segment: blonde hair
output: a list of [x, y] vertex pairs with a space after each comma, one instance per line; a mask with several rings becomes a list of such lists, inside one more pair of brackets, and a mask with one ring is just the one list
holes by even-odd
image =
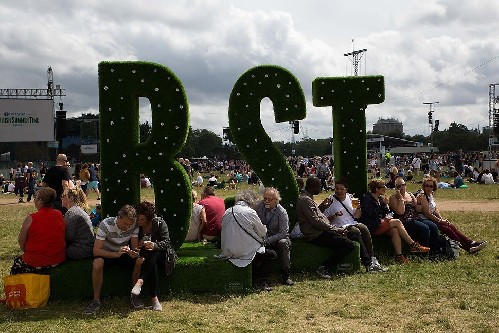
[[70, 200], [76, 204], [78, 206], [84, 209], [84, 210], [88, 210], [89, 207], [88, 207], [86, 195], [80, 187], [76, 187], [76, 188], [66, 190], [65, 194], [68, 198]]
[[424, 191], [424, 186], [425, 182], [432, 182], [433, 184], [433, 192], [436, 192], [438, 187], [437, 181], [434, 177], [430, 176], [426, 176], [428, 177], [424, 177], [422, 183], [422, 188]]
[[395, 180], [395, 184], [396, 186], [401, 184], [405, 184], [405, 181], [403, 177], [397, 177]]

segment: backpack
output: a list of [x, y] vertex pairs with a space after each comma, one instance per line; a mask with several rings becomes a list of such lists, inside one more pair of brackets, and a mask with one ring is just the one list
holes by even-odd
[[453, 240], [449, 238], [445, 235], [441, 234], [440, 237], [440, 245], [441, 253], [449, 260], [453, 260], [458, 258], [459, 256], [459, 242]]

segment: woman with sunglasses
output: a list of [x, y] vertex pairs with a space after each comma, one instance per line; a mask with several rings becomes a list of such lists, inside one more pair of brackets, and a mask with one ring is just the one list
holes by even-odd
[[381, 179], [373, 179], [368, 185], [370, 192], [366, 194], [362, 197], [360, 202], [361, 210], [361, 215], [360, 222], [367, 226], [372, 235], [380, 236], [385, 235], [390, 237], [396, 254], [396, 261], [400, 263], [407, 263], [409, 262], [402, 253], [402, 239], [409, 245], [411, 253], [425, 253], [429, 251], [429, 248], [422, 246], [410, 237], [401, 221], [389, 215], [390, 212], [384, 197], [386, 190], [385, 182]]
[[93, 258], [94, 234], [91, 219], [84, 209], [88, 209], [85, 193], [79, 186], [73, 189], [66, 189], [61, 196], [62, 206], [67, 209], [64, 217], [66, 224], [65, 238], [66, 242], [66, 255], [67, 259], [78, 259]]
[[402, 177], [398, 177], [395, 181], [395, 193], [389, 197], [389, 204], [390, 210], [394, 213], [394, 217], [400, 219], [402, 222], [409, 235], [416, 240], [422, 245], [430, 248], [430, 254], [435, 255], [439, 253], [439, 233], [437, 225], [432, 221], [425, 219], [420, 219], [419, 215], [416, 211], [416, 197], [411, 193], [406, 191], [406, 185], [405, 181]]
[[475, 253], [486, 247], [486, 242], [476, 242], [466, 236], [455, 226], [446, 219], [443, 218], [437, 208], [433, 193], [437, 190], [437, 182], [435, 178], [431, 177], [424, 177], [422, 185], [422, 192], [419, 193], [416, 199], [417, 201], [416, 209], [420, 214], [420, 218], [429, 220], [434, 222], [437, 224], [439, 231], [447, 236], [451, 239], [457, 241], [463, 249], [469, 253]]

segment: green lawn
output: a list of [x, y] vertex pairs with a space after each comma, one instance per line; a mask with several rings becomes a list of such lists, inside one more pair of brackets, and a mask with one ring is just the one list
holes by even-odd
[[[338, 276], [331, 280], [320, 280], [312, 273], [306, 272], [292, 276], [297, 283], [292, 287], [276, 286], [271, 293], [252, 293], [244, 295], [216, 294], [179, 294], [161, 296], [164, 311], [159, 313], [148, 310], [132, 311], [126, 298], [104, 299], [102, 311], [97, 316], [86, 317], [80, 313], [90, 300], [80, 299], [69, 302], [50, 302], [45, 308], [20, 311], [10, 310], [0, 304], [0, 332], [258, 332], [499, 332], [499, 281], [498, 277], [499, 261], [499, 211], [491, 212], [445, 212], [445, 216], [449, 217], [462, 231], [476, 239], [488, 240], [488, 248], [477, 255], [469, 255], [463, 252], [457, 260], [437, 263], [413, 259], [410, 265], [395, 265], [390, 258], [381, 257], [383, 263], [388, 264], [389, 272], [382, 274], [369, 274], [361, 273], [345, 276]], [[6, 275], [15, 255], [19, 254], [17, 235], [23, 218], [34, 209], [32, 204], [0, 205], [0, 275]], [[468, 190], [443, 190], [436, 192], [437, 200], [483, 201], [497, 200], [499, 186], [472, 185]], [[234, 195], [235, 191], [221, 190], [216, 193], [222, 196]], [[153, 199], [151, 189], [142, 192], [142, 198]], [[196, 283], [203, 276], [192, 276], [192, 283]], [[416, 190], [416, 184], [411, 184], [409, 190]]]

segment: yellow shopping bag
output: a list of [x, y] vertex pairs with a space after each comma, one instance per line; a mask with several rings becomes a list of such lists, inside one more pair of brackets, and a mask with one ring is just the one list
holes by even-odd
[[3, 277], [3, 279], [6, 302], [7, 306], [16, 309], [35, 308], [45, 306], [48, 300], [50, 292], [50, 284], [49, 275], [34, 274], [30, 273], [26, 273], [24, 274], [10, 275]]

